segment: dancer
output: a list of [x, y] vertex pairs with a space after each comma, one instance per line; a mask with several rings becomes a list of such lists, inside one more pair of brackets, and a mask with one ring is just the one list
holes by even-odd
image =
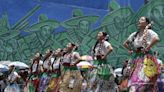
[[53, 52], [48, 49], [46, 52], [46, 54], [43, 59], [43, 67], [44, 73], [43, 71], [42, 75], [40, 79], [39, 88], [38, 87], [39, 92], [46, 92], [50, 79], [50, 71], [51, 61], [50, 60], [52, 56]]
[[[92, 79], [91, 77], [90, 90], [90, 91], [97, 92], [114, 92], [116, 91], [115, 86], [116, 85], [114, 81], [114, 73], [112, 68], [108, 63], [107, 57], [113, 50], [112, 46], [111, 45], [107, 40], [108, 35], [107, 34], [106, 32], [99, 32], [97, 36], [97, 41], [95, 45], [94, 44], [93, 52], [94, 62], [93, 62], [95, 67], [97, 67], [97, 70], [93, 73], [95, 73], [93, 77]], [[94, 87], [94, 86], [96, 86], [95, 90]], [[94, 84], [96, 85], [91, 85]]]
[[[77, 68], [76, 65], [78, 63], [79, 63], [81, 58], [80, 57], [79, 53], [74, 51], [77, 47], [74, 43], [68, 43], [66, 49], [66, 53], [63, 57], [63, 58], [62, 62], [65, 70], [63, 71], [65, 71], [63, 79], [63, 85], [68, 86], [68, 88], [70, 88], [74, 90], [77, 90], [75, 89], [79, 90], [78, 87], [79, 85], [80, 87], [79, 81], [76, 80], [79, 79], [80, 73]], [[76, 86], [75, 84], [76, 82]]]
[[51, 69], [50, 67], [51, 73], [51, 78], [50, 82], [48, 86], [47, 92], [59, 92], [60, 88], [60, 83], [59, 85], [60, 81], [61, 71], [60, 69], [61, 65], [60, 65], [62, 57], [62, 52], [63, 54], [62, 49], [58, 48], [54, 53], [54, 54], [51, 58], [51, 67], [50, 65]]
[[30, 74], [29, 78], [27, 82], [27, 87], [29, 91], [26, 92], [40, 92], [38, 90], [40, 78], [43, 71], [43, 61], [41, 59], [42, 55], [39, 53], [37, 53], [34, 58], [32, 62], [32, 64], [30, 70]]
[[132, 65], [131, 67], [132, 69], [129, 82], [130, 92], [157, 92], [154, 85], [156, 81], [159, 69], [158, 65], [157, 60], [153, 55], [151, 48], [159, 41], [159, 37], [158, 37], [157, 33], [154, 32], [151, 28], [151, 24], [148, 18], [145, 17], [141, 17], [139, 20], [138, 25], [139, 31], [132, 33], [124, 43], [124, 47], [127, 48], [132, 55]]

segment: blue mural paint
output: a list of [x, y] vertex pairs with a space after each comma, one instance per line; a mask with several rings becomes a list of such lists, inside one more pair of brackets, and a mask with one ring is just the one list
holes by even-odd
[[73, 5], [83, 7], [93, 8], [98, 9], [102, 9], [106, 10], [108, 7], [108, 2], [111, 0], [42, 0], [45, 2], [50, 2], [62, 4], [69, 5]]
[[[46, 14], [46, 16], [50, 19], [54, 19], [58, 21], [62, 22], [70, 18], [72, 18], [72, 10], [75, 9], [79, 8], [80, 9], [83, 11], [84, 15], [96, 15], [100, 16], [100, 17], [99, 21], [108, 13], [109, 13], [108, 6], [108, 2], [109, 4], [110, 0], [101, 0], [101, 2], [100, 4], [100, 0], [94, 0], [94, 3], [93, 0], [52, 0], [54, 1], [50, 0], [0, 0], [0, 16], [5, 13], [7, 13], [10, 25], [12, 25], [14, 24], [31, 10], [32, 8], [38, 4], [41, 5], [41, 8], [30, 17], [29, 22], [31, 24], [37, 23], [39, 14]], [[137, 11], [141, 5], [143, 5], [144, 0], [116, 0], [120, 5], [121, 7], [125, 7], [129, 5], [131, 6], [134, 11]], [[60, 32], [64, 31], [61, 27], [54, 32]], [[97, 27], [100, 23], [98, 22], [96, 24], [92, 26], [93, 28]]]
[[144, 0], [116, 0], [120, 5], [122, 7], [130, 6], [136, 13], [140, 8], [141, 7], [144, 5]]

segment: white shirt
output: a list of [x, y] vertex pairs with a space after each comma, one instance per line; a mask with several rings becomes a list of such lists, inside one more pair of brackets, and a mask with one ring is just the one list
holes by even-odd
[[49, 69], [50, 67], [49, 68], [50, 64], [50, 60], [48, 59], [44, 61], [43, 64], [44, 69]]
[[13, 71], [10, 75], [9, 73], [8, 80], [13, 82], [15, 79], [19, 77], [18, 73], [14, 71], [14, 73]]
[[[148, 28], [147, 33], [146, 38], [147, 36], [146, 40], [146, 44], [149, 45], [150, 44], [154, 37], [158, 37], [157, 32], [156, 34], [153, 30], [149, 29]], [[142, 47], [143, 47], [143, 36], [145, 35], [139, 36], [139, 33], [134, 40], [133, 45], [135, 48]], [[132, 42], [132, 41], [134, 37], [137, 32], [133, 32], [128, 38], [127, 40], [131, 42]]]
[[43, 65], [43, 61], [40, 60], [39, 63], [39, 67], [38, 64], [36, 63], [34, 63], [32, 67], [32, 72], [36, 72], [37, 70], [37, 66], [38, 66], [38, 70], [41, 70], [41, 66]]
[[95, 55], [103, 55], [107, 54], [107, 50], [108, 52], [107, 48], [112, 45], [107, 41], [103, 41], [105, 42], [99, 43], [97, 44], [95, 50]]
[[71, 59], [71, 63], [75, 63], [78, 59], [77, 57], [81, 57], [80, 56], [78, 52], [73, 52], [72, 55]]
[[75, 63], [77, 59], [76, 56], [80, 56], [78, 52], [74, 52], [64, 55], [63, 59], [63, 63]]
[[[51, 59], [51, 64], [53, 68], [54, 69], [59, 69], [60, 63], [61, 58], [57, 58], [54, 62], [54, 58]], [[52, 65], [52, 64], [53, 64], [54, 65]]]
[[70, 52], [68, 55], [68, 53], [64, 55], [62, 61], [64, 63], [71, 63], [71, 57], [72, 57]]

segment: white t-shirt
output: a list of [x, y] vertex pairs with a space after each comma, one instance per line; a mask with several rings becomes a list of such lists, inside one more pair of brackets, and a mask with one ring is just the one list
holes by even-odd
[[106, 54], [108, 50], [106, 49], [110, 46], [112, 45], [107, 41], [103, 41], [105, 42], [99, 43], [97, 44], [95, 50], [95, 55], [105, 55]]
[[[157, 32], [156, 34], [153, 30], [149, 29], [147, 30], [147, 34], [146, 38], [147, 36], [146, 40], [146, 44], [149, 45], [150, 44], [154, 37], [158, 37]], [[143, 36], [139, 36], [139, 33], [134, 40], [133, 45], [135, 48], [143, 47], [143, 37], [145, 36], [141, 35]], [[131, 42], [132, 42], [132, 41], [134, 37], [137, 32], [133, 32], [128, 38], [127, 40]]]

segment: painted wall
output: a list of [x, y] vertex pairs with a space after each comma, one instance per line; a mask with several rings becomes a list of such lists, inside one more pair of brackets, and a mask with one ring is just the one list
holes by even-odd
[[[144, 5], [144, 0], [116, 0], [118, 1], [112, 0], [105, 0], [101, 3], [97, 0], [92, 4], [90, 4], [92, 0], [88, 0], [88, 4], [83, 3], [79, 6], [80, 0], [77, 2], [64, 2], [69, 0], [60, 0], [61, 2], [58, 0], [41, 0], [0, 0], [0, 53], [0, 60], [17, 60], [28, 63], [35, 53], [39, 52], [44, 54], [47, 49], [55, 49], [60, 47], [62, 48], [69, 42], [74, 42], [80, 45], [79, 52], [83, 55], [90, 54], [91, 48], [95, 43], [95, 39], [97, 32], [101, 30], [105, 31], [109, 33], [110, 37], [109, 41], [114, 46], [114, 52], [111, 53], [109, 57], [109, 62], [116, 66], [120, 66], [125, 59], [129, 58], [128, 53], [122, 45], [123, 41], [127, 38], [129, 34], [137, 30], [136, 25], [137, 21], [140, 16], [148, 16], [153, 22], [154, 20], [153, 28], [159, 35], [161, 39], [160, 43], [155, 46], [153, 50], [158, 50], [160, 53], [160, 57], [164, 62], [163, 56], [164, 58], [164, 42], [163, 38], [164, 32], [164, 0], [152, 0]], [[99, 4], [100, 7], [93, 6]], [[106, 6], [104, 2], [107, 2], [108, 5]], [[139, 4], [135, 4], [137, 1]]]

